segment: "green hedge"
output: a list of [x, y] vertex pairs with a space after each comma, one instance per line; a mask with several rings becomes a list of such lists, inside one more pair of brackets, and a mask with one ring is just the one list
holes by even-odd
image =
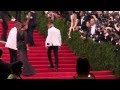
[[[25, 20], [25, 17], [28, 11], [21, 11], [21, 19], [22, 21]], [[17, 11], [9, 11], [10, 15], [15, 17], [16, 15], [15, 16], [16, 12]]]
[[[72, 32], [72, 38], [70, 39], [68, 39], [67, 34], [68, 30], [68, 26], [64, 23], [64, 19], [56, 19], [55, 22], [55, 26], [61, 30], [62, 40], [67, 43], [69, 48], [75, 52], [76, 54], [77, 55], [81, 57], [87, 57], [89, 60], [92, 67], [91, 70], [104, 70], [102, 69], [108, 70], [112, 70], [116, 75], [120, 75], [120, 52], [117, 53], [113, 52], [115, 48], [114, 46], [109, 43], [102, 43], [100, 44], [92, 41], [90, 38], [86, 41], [81, 40], [80, 37], [80, 33], [78, 31]], [[37, 11], [37, 27], [40, 33], [44, 35], [46, 38], [47, 34], [47, 22], [48, 22], [47, 18], [43, 15], [43, 11]], [[24, 21], [23, 15], [25, 18], [25, 13], [23, 10], [22, 14], [22, 18]]]

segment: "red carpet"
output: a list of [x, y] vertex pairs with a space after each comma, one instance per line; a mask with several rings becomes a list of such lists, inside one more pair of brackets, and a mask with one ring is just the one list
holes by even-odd
[[[21, 75], [23, 79], [72, 79], [72, 77], [76, 74], [75, 71], [75, 67], [77, 56], [68, 48], [66, 44], [63, 43], [61, 49], [59, 51], [59, 68], [57, 73], [55, 70], [55, 69], [48, 68], [48, 64], [49, 64], [47, 56], [47, 51], [44, 45], [45, 43], [45, 37], [43, 35], [39, 34], [39, 33], [36, 29], [34, 32], [34, 38], [36, 46], [34, 47], [29, 47], [28, 55], [29, 59], [29, 61], [35, 69], [38, 72], [35, 75], [31, 76], [25, 76]], [[106, 70], [103, 70], [99, 71], [91, 71], [91, 73], [93, 73], [95, 75], [96, 79], [116, 79], [116, 77], [117, 76], [113, 75], [112, 71]], [[4, 44], [0, 43], [0, 47], [3, 48], [3, 57], [2, 57], [5, 61], [9, 62], [9, 54], [8, 49], [4, 47]], [[14, 22], [9, 22], [9, 30], [14, 26]], [[1, 35], [1, 30], [2, 32], [1, 28], [2, 30], [1, 23], [0, 25], [0, 37]], [[54, 58], [53, 59], [54, 61]]]

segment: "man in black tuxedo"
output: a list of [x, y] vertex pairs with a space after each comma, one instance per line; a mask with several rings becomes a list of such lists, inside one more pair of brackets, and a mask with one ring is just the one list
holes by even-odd
[[86, 25], [89, 20], [89, 17], [87, 16], [85, 11], [81, 11], [79, 15], [79, 21], [80, 31], [80, 33], [82, 29], [82, 35], [81, 36], [85, 39], [87, 39], [88, 34], [89, 30], [89, 29]]
[[0, 51], [0, 79], [7, 79], [8, 75], [11, 73], [10, 68], [10, 64], [1, 59], [2, 54], [3, 52], [1, 48]]
[[12, 18], [8, 11], [0, 11], [1, 22], [2, 24], [3, 29], [2, 32], [1, 41], [6, 42], [7, 33], [8, 29], [8, 25], [7, 20], [8, 22], [7, 16], [9, 16], [9, 18]]

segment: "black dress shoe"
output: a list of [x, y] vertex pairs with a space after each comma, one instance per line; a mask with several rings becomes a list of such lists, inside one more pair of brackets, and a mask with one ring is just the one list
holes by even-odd
[[49, 68], [54, 68], [54, 66], [52, 65], [48, 65]]

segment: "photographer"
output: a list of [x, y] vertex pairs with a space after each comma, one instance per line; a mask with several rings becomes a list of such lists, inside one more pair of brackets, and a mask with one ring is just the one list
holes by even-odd
[[79, 30], [81, 34], [81, 36], [79, 36], [83, 39], [86, 39], [88, 35], [89, 30], [88, 30], [90, 26], [89, 23], [89, 17], [87, 16], [85, 11], [80, 11], [79, 18]]
[[101, 24], [101, 25], [98, 29], [97, 27], [96, 35], [98, 35], [97, 40], [100, 44], [102, 42], [105, 41], [104, 32], [106, 29], [105, 30], [106, 26], [105, 24]]
[[[115, 36], [114, 42], [116, 46], [116, 49], [114, 51], [116, 52], [120, 50], [120, 26], [119, 22], [118, 22], [114, 24], [115, 32], [114, 34]], [[118, 15], [114, 16], [117, 17], [114, 19], [118, 20], [119, 18], [119, 16]]]
[[120, 32], [120, 24], [116, 23], [115, 25], [114, 23], [114, 26], [117, 32]]
[[116, 44], [116, 49], [113, 51], [118, 52], [120, 49], [120, 38]]
[[92, 15], [91, 19], [90, 20], [91, 29], [90, 30], [90, 35], [93, 39], [94, 40], [95, 40], [95, 36], [97, 28], [97, 19], [95, 15]]
[[110, 27], [106, 27], [104, 31], [104, 38], [106, 42], [111, 41], [110, 33], [111, 29]]

